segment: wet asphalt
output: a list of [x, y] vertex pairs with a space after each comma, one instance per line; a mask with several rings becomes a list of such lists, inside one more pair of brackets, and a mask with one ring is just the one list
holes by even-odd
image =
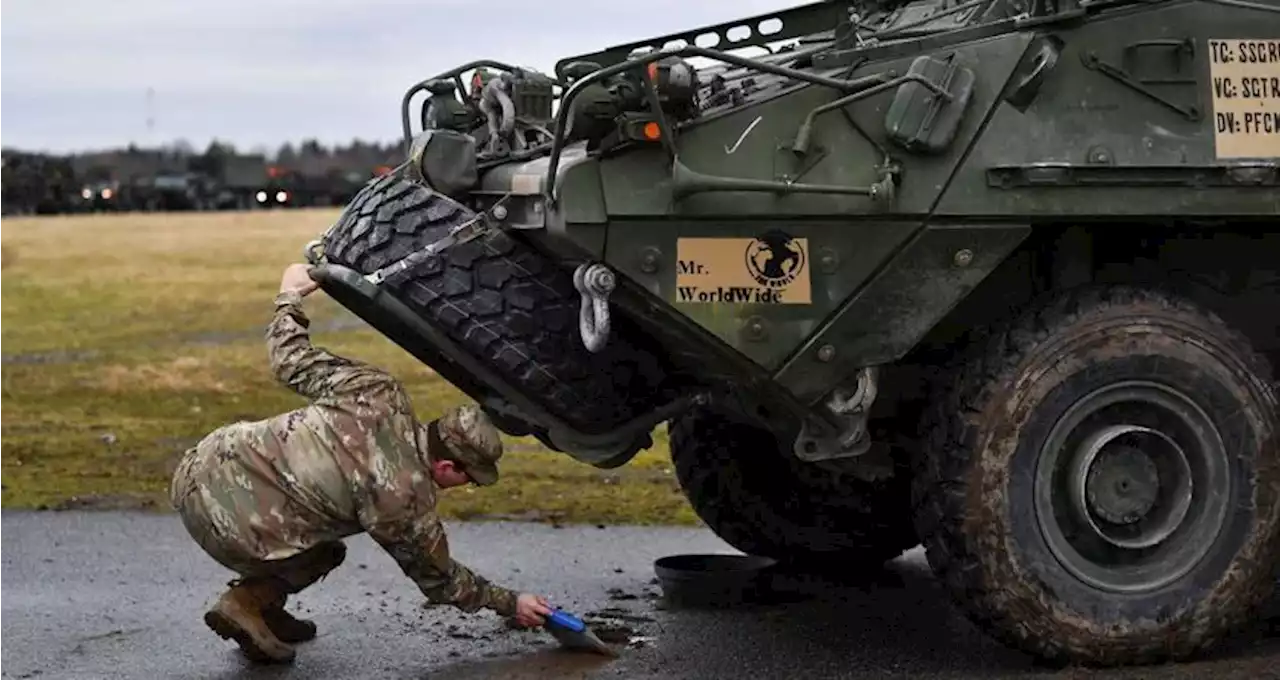
[[493, 613], [464, 614], [451, 608], [422, 608], [422, 598], [389, 557], [363, 535], [348, 539], [348, 559], [336, 572], [292, 601], [289, 609], [314, 619], [321, 630], [318, 639], [299, 645], [298, 659], [289, 667], [253, 668], [234, 647], [205, 628], [200, 617], [231, 576], [191, 544], [175, 516], [140, 513], [71, 511], [42, 513], [4, 512], [2, 519], [3, 592], [2, 596], [3, 678], [447, 678], [451, 679], [620, 678], [1255, 678], [1280, 677], [1280, 640], [1262, 623], [1229, 642], [1214, 658], [1192, 663], [1101, 672], [1078, 669], [1047, 669], [987, 638], [950, 609], [917, 548], [875, 576], [840, 585], [820, 581], [797, 587], [798, 601], [721, 610], [664, 609], [651, 562], [662, 555], [687, 552], [735, 552], [704, 529], [564, 526], [512, 523], [450, 524], [451, 543], [456, 557], [497, 582], [545, 594], [556, 604], [588, 618], [621, 652], [617, 660], [563, 651], [545, 631], [512, 631]]

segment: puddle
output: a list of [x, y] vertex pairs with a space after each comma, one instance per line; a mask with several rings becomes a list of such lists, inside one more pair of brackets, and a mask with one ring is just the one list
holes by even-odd
[[554, 648], [534, 653], [482, 661], [468, 661], [443, 668], [423, 675], [422, 678], [446, 678], [450, 680], [484, 679], [527, 680], [589, 678], [594, 673], [614, 660], [604, 656]]

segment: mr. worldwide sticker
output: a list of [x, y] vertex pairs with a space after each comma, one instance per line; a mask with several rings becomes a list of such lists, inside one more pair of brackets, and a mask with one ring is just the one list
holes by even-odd
[[808, 241], [804, 238], [795, 238], [780, 230], [773, 230], [754, 238], [680, 238], [677, 245], [677, 261], [676, 302], [687, 303], [806, 304], [811, 304], [811, 289]]

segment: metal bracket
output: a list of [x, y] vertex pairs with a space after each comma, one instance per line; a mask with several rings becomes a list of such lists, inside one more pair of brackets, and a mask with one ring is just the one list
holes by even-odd
[[480, 214], [454, 228], [445, 236], [393, 263], [364, 276], [364, 278], [375, 285], [379, 285], [391, 277], [402, 273], [449, 247], [475, 239], [488, 231], [490, 226], [484, 221], [484, 215]]
[[834, 431], [832, 427], [814, 428], [812, 423], [806, 420], [793, 446], [793, 451], [797, 458], [807, 462], [814, 462], [856, 457], [867, 453], [871, 447], [871, 441], [867, 434], [866, 426], [870, 408], [877, 395], [878, 368], [865, 366], [858, 374], [856, 387], [852, 395], [839, 388], [832, 392], [826, 406], [839, 421], [838, 430]]
[[[1120, 83], [1156, 102], [1180, 114], [1189, 121], [1194, 122], [1201, 120], [1201, 108], [1197, 105], [1183, 106], [1164, 97], [1154, 91], [1141, 80], [1136, 78], [1124, 69], [1103, 61], [1095, 52], [1090, 51], [1082, 54], [1082, 59], [1086, 68], [1098, 71]], [[1134, 45], [1126, 49], [1126, 56], [1132, 54]], [[1189, 81], [1178, 80], [1178, 83], [1197, 82], [1193, 79]], [[1140, 47], [1150, 45], [1140, 44], [1134, 44]]]
[[585, 347], [593, 353], [598, 352], [605, 346], [610, 330], [610, 320], [608, 302], [608, 297], [615, 288], [616, 280], [612, 271], [600, 264], [582, 264], [576, 268], [573, 277], [574, 285], [581, 297], [579, 321], [580, 333]]
[[496, 230], [495, 221], [490, 215], [500, 210], [505, 211], [501, 204], [509, 197], [509, 193], [497, 201], [485, 212], [480, 213], [453, 228], [444, 236], [399, 260], [364, 276], [372, 284], [379, 285], [394, 276], [401, 274], [450, 247], [471, 241]]
[[1124, 187], [1186, 187], [1196, 189], [1218, 187], [1271, 189], [1280, 185], [1280, 164], [1267, 162], [1223, 165], [1135, 165], [1125, 166], [1047, 162], [1022, 165], [1001, 165], [987, 168], [987, 186], [1005, 189], [1030, 187], [1041, 188], [1096, 186]]
[[314, 266], [320, 264], [323, 259], [323, 247], [324, 243], [323, 238], [317, 238], [309, 242], [304, 246], [303, 253], [304, 257], [308, 263]]

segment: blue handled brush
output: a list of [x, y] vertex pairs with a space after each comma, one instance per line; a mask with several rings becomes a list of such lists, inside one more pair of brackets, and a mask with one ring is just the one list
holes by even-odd
[[617, 657], [618, 653], [607, 645], [588, 629], [584, 621], [572, 614], [557, 608], [546, 618], [545, 627], [560, 643], [563, 648], [572, 650], [593, 652], [612, 657]]

